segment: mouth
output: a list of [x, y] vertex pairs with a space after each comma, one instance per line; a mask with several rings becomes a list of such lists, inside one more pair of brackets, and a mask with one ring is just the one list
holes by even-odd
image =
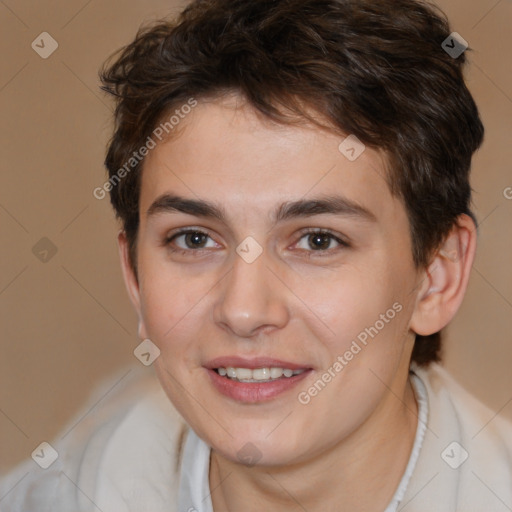
[[290, 391], [301, 381], [313, 371], [312, 367], [278, 360], [262, 358], [249, 360], [235, 357], [230, 358], [223, 358], [212, 361], [205, 366], [207, 370], [214, 388], [224, 396], [240, 403], [251, 404], [267, 402]]

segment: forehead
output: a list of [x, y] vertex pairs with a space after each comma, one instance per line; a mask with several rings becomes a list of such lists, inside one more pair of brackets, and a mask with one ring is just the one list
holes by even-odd
[[283, 202], [326, 196], [341, 195], [353, 204], [371, 213], [380, 221], [393, 220], [402, 208], [401, 203], [391, 195], [385, 179], [385, 154], [366, 147], [356, 159], [351, 158], [363, 149], [353, 138], [346, 139], [347, 135], [338, 135], [308, 124], [278, 124], [262, 118], [249, 106], [234, 98], [199, 103], [182, 119], [168, 138], [160, 143], [147, 155], [143, 170], [140, 203], [141, 217], [146, 216], [153, 203], [164, 195], [178, 196], [218, 204], [229, 216], [229, 210], [234, 210], [238, 219], [257, 213], [269, 220], [276, 217], [277, 209]]

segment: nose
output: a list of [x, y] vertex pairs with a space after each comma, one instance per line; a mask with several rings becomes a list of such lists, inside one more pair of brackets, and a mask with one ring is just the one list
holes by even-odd
[[263, 332], [284, 328], [289, 319], [289, 313], [287, 305], [287, 289], [270, 268], [268, 259], [264, 251], [255, 261], [249, 263], [239, 256], [235, 255], [233, 267], [221, 282], [220, 287], [220, 294], [214, 308], [214, 320], [219, 326], [233, 334], [240, 337], [251, 338]]

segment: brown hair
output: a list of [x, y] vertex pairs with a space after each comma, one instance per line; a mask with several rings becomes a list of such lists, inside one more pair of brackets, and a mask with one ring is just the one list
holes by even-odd
[[[388, 156], [388, 184], [392, 193], [402, 200], [409, 218], [414, 264], [425, 267], [461, 213], [475, 217], [470, 209], [471, 193], [469, 174], [472, 155], [483, 141], [483, 129], [475, 103], [464, 82], [463, 69], [465, 53], [453, 59], [441, 46], [451, 32], [445, 16], [432, 5], [414, 0], [196, 0], [186, 8], [175, 22], [161, 21], [139, 30], [135, 40], [116, 54], [114, 61], [101, 70], [102, 89], [116, 97], [115, 130], [105, 161], [111, 180], [144, 143], [164, 116], [192, 98], [216, 97], [228, 92], [237, 92], [264, 116], [283, 123], [305, 119], [318, 123], [308, 113], [312, 108], [341, 133], [354, 134], [368, 146], [385, 150]], [[142, 160], [113, 184], [110, 191], [111, 202], [127, 234], [132, 265], [136, 273], [136, 252]], [[439, 359], [441, 336], [440, 332], [427, 336], [417, 336], [412, 359], [422, 365]]]

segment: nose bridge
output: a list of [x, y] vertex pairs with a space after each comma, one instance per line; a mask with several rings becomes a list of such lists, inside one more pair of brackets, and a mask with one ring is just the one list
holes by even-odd
[[250, 258], [246, 256], [255, 249], [249, 245], [241, 243], [234, 257], [233, 266], [230, 272], [226, 275], [219, 299], [215, 306], [215, 321], [239, 336], [248, 337], [252, 336], [265, 327], [283, 328], [288, 318], [287, 306], [283, 288], [269, 268], [270, 260], [263, 250], [254, 260], [254, 252]]

